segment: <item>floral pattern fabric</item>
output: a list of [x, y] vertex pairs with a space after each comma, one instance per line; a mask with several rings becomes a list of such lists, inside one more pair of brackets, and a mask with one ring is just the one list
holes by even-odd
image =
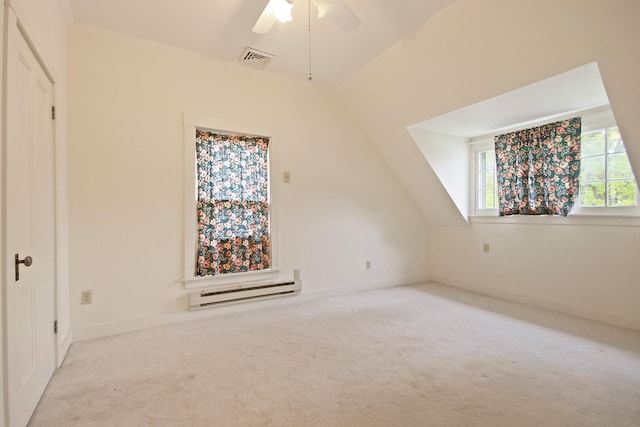
[[494, 137], [499, 198], [499, 215], [554, 215], [567, 216], [575, 202], [579, 187], [581, 119], [580, 117], [532, 128], [508, 133]]
[[268, 138], [243, 136], [232, 136], [197, 130], [196, 139], [198, 240], [196, 268], [196, 276], [216, 275], [266, 269], [271, 267], [271, 242], [269, 223]]

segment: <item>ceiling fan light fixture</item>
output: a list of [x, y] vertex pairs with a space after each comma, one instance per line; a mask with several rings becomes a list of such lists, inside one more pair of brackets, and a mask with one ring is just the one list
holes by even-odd
[[275, 9], [275, 14], [278, 21], [283, 23], [292, 21], [292, 17], [291, 12], [293, 5], [292, 0], [281, 0], [278, 4]]
[[268, 3], [252, 29], [253, 32], [257, 34], [267, 34], [277, 21], [284, 22], [288, 22], [292, 20], [291, 11], [293, 4], [293, 0], [269, 0]]

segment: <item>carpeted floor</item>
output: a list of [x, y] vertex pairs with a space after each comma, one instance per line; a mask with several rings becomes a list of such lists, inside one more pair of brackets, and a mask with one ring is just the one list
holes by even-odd
[[608, 426], [640, 426], [640, 334], [432, 284], [367, 292], [273, 309], [183, 323], [73, 345], [61, 369], [53, 377], [31, 421], [30, 426], [486, 426]]

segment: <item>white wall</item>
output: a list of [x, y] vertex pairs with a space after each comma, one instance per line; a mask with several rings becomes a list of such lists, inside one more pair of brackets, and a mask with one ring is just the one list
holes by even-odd
[[[532, 218], [528, 224], [496, 224], [474, 223], [467, 227], [433, 227], [431, 239], [431, 251], [432, 279], [441, 283], [453, 285], [487, 294], [605, 322], [640, 330], [640, 312], [637, 305], [640, 300], [640, 278], [637, 265], [640, 258], [640, 226], [564, 225], [551, 225], [550, 218]], [[490, 253], [483, 253], [483, 243], [490, 243]]]
[[[640, 122], [636, 119], [640, 106], [640, 57], [638, 53], [640, 2], [628, 0], [486, 0], [458, 0], [422, 26], [418, 31], [395, 45], [341, 85], [340, 92], [359, 122], [432, 225], [430, 260], [432, 278], [448, 283], [578, 314], [640, 329], [640, 310], [632, 303], [640, 300], [640, 278], [637, 267], [640, 241], [637, 227], [498, 224], [466, 224], [456, 211], [455, 204], [406, 131], [406, 127], [502, 94], [596, 60], [635, 171], [640, 171]], [[549, 272], [547, 281], [511, 277], [520, 269], [531, 264], [542, 264]], [[552, 259], [579, 258], [579, 273], [567, 272]], [[481, 253], [482, 242], [491, 237], [493, 250], [489, 257]], [[499, 268], [506, 268], [510, 275], [498, 275]]]
[[[188, 297], [181, 282], [182, 238], [183, 166], [182, 112], [278, 129], [279, 170], [274, 173], [278, 179], [284, 171], [291, 171], [291, 184], [280, 183], [280, 265], [284, 275], [290, 278], [295, 267], [302, 271], [303, 296], [417, 282], [428, 278], [428, 225], [333, 91], [305, 80], [306, 75], [296, 80], [86, 26], [73, 25], [69, 37], [69, 164], [71, 313], [75, 340], [193, 317], [185, 311]], [[80, 290], [93, 290], [93, 305], [80, 305]], [[372, 261], [372, 270], [365, 270], [365, 260]]]
[[463, 137], [430, 131], [414, 127], [408, 127], [409, 132], [428, 163], [448, 193], [455, 205], [461, 218], [467, 220], [469, 213], [469, 147], [467, 139]]

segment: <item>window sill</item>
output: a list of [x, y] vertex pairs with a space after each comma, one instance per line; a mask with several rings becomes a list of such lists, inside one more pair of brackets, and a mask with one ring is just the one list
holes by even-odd
[[611, 226], [634, 227], [640, 227], [640, 217], [622, 216], [588, 215], [582, 215], [572, 214], [567, 217], [551, 216], [524, 216], [520, 215], [506, 216], [501, 217], [497, 216], [469, 216], [469, 223], [503, 224], [536, 225], [546, 225], [583, 226], [587, 225], [596, 226]]
[[200, 289], [210, 287], [222, 288], [229, 287], [228, 285], [234, 285], [230, 287], [237, 287], [237, 285], [241, 285], [250, 284], [256, 282], [262, 282], [277, 278], [279, 274], [279, 269], [270, 269], [268, 270], [254, 271], [248, 272], [228, 274], [216, 276], [192, 277], [183, 278], [184, 287], [189, 290], [196, 289]]

